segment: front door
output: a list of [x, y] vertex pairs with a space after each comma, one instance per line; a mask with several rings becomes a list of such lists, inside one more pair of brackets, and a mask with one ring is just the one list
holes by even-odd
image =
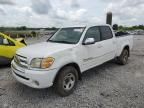
[[87, 45], [83, 45], [82, 48], [84, 52], [82, 53], [84, 53], [83, 56], [83, 69], [86, 70], [89, 68], [95, 67], [96, 66], [102, 63], [101, 58], [102, 60], [103, 54], [103, 47], [101, 43], [101, 35], [100, 30], [98, 26], [93, 26], [95, 27], [90, 27], [87, 31], [85, 35], [85, 37], [83, 41], [84, 41], [88, 38], [93, 38], [95, 39], [95, 43], [93, 44]]

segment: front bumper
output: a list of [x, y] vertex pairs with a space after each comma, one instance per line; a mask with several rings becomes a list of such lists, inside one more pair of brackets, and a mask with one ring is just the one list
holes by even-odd
[[53, 85], [53, 82], [58, 70], [56, 69], [45, 71], [46, 70], [39, 71], [26, 69], [19, 66], [13, 61], [12, 60], [12, 64], [11, 67], [13, 76], [15, 77], [17, 81], [26, 85], [33, 88], [47, 88]]

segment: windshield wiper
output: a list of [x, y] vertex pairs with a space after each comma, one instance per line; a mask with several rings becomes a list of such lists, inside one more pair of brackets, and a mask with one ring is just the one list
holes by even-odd
[[76, 44], [74, 42], [62, 41], [60, 41], [48, 40], [50, 42], [60, 43], [71, 44]]

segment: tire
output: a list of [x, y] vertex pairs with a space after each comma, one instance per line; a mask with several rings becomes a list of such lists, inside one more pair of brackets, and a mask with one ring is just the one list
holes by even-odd
[[72, 94], [77, 84], [78, 78], [78, 72], [75, 68], [71, 66], [66, 66], [68, 67], [64, 67], [60, 72], [58, 75], [54, 84], [55, 90], [60, 96], [64, 97], [69, 95]]
[[121, 65], [126, 65], [128, 61], [129, 53], [128, 49], [124, 49], [121, 54], [117, 59], [117, 63]]
[[12, 60], [13, 59], [11, 59], [4, 57], [0, 57], [0, 65], [10, 65]]

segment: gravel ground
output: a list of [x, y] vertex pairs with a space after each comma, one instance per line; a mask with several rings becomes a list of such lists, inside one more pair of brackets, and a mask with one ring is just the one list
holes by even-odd
[[[10, 67], [6, 66], [7, 67], [0, 67], [0, 108], [69, 108], [67, 107], [74, 108], [81, 108], [79, 107], [86, 108], [144, 108], [144, 36], [135, 36], [134, 39], [134, 47], [132, 52], [131, 53], [131, 57], [129, 58], [129, 62], [128, 64], [124, 66], [120, 66], [112, 62], [109, 62], [102, 65], [98, 67], [92, 69], [88, 71], [83, 74], [82, 81], [79, 81], [78, 85], [75, 91], [72, 95], [69, 96], [64, 98], [60, 97], [56, 94], [55, 93], [52, 88], [44, 89], [41, 90], [33, 89], [19, 83], [12, 77]], [[32, 43], [38, 42], [41, 40], [37, 39]], [[45, 40], [44, 37], [43, 40]]]

